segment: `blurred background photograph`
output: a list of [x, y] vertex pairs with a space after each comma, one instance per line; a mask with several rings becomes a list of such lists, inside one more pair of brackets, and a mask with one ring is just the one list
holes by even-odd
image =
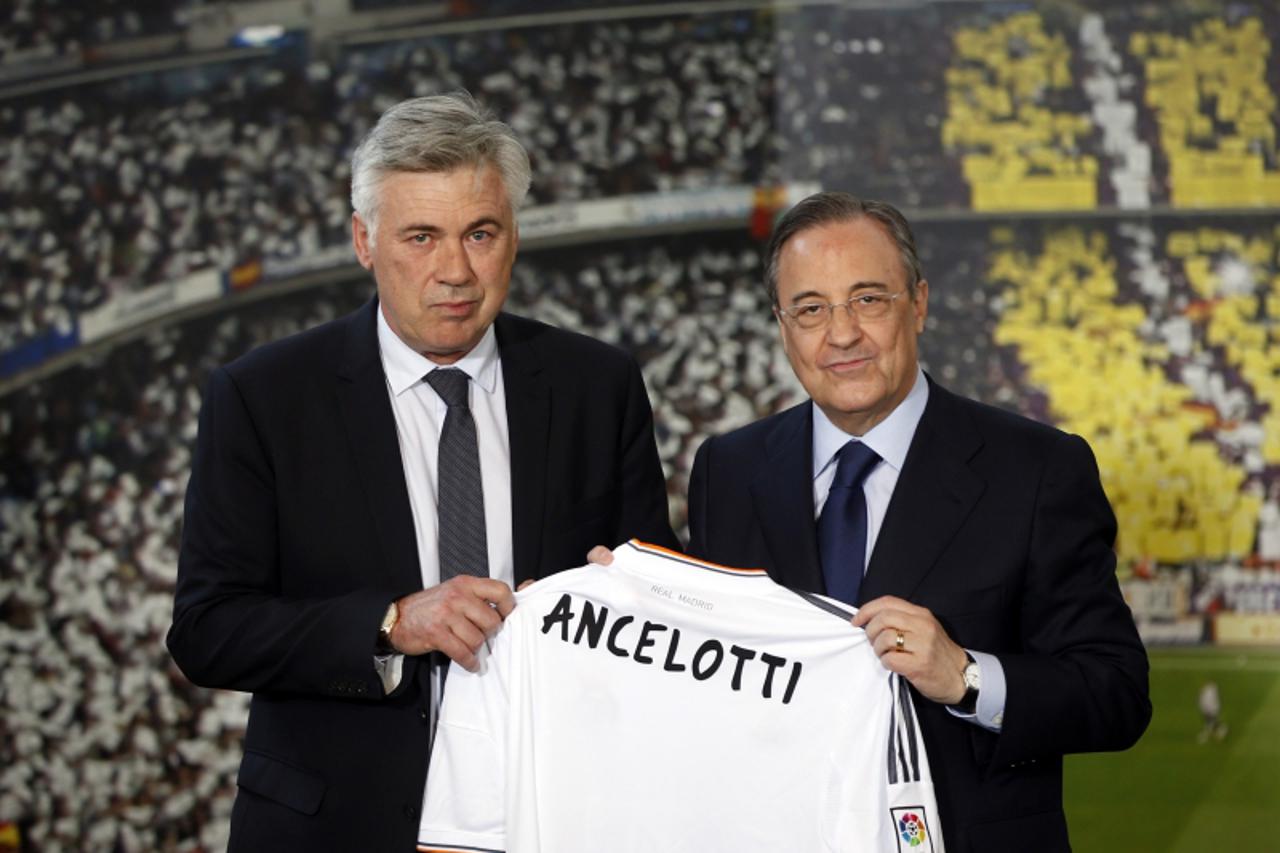
[[685, 538], [687, 477], [700, 442], [805, 399], [779, 345], [760, 258], [774, 220], [794, 202], [823, 189], [891, 202], [913, 223], [931, 293], [922, 365], [949, 389], [1057, 426], [1090, 442], [1119, 523], [1118, 578], [1150, 654], [1153, 722], [1128, 752], [1067, 757], [1065, 784], [1072, 845], [1078, 852], [1280, 850], [1280, 7], [1272, 0], [778, 2], [449, 0], [10, 0], [0, 34], [0, 823], [0, 851], [209, 851], [224, 850], [249, 697], [190, 685], [166, 651], [184, 503], [203, 385], [211, 370], [254, 347], [351, 312], [374, 292], [350, 245], [350, 150], [386, 108], [408, 97], [467, 90], [513, 128], [531, 154], [534, 180], [524, 207], [508, 309], [621, 346], [638, 358], [652, 402], [674, 529]]

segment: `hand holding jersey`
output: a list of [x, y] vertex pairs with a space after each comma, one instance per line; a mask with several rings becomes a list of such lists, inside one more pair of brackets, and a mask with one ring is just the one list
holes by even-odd
[[515, 606], [513, 592], [506, 583], [494, 579], [460, 575], [432, 587], [427, 588], [400, 599], [397, 603], [399, 617], [389, 635], [390, 642], [395, 651], [410, 655], [418, 655], [437, 650], [469, 670], [475, 671], [478, 664], [476, 655], [488, 637], [492, 636]]
[[856, 627], [863, 628], [881, 662], [886, 668], [903, 676], [926, 698], [947, 705], [954, 705], [964, 697], [966, 689], [962, 673], [968, 661], [965, 651], [951, 639], [930, 610], [894, 596], [884, 596], [862, 605], [851, 622]]

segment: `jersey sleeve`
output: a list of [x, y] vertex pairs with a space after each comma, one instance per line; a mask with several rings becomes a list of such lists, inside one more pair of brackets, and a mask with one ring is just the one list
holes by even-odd
[[868, 741], [851, 753], [852, 763], [845, 762], [840, 801], [841, 816], [836, 820], [837, 832], [828, 849], [894, 851], [901, 853], [945, 853], [930, 769], [907, 681], [894, 673], [883, 677], [878, 708], [866, 708], [867, 721], [878, 718], [879, 723], [867, 729], [876, 733], [875, 742]]
[[891, 724], [887, 746], [886, 811], [888, 819], [887, 834], [895, 845], [884, 849], [908, 851], [915, 853], [945, 853], [930, 769], [908, 683], [901, 675], [893, 674], [888, 679], [891, 698]]
[[432, 749], [416, 850], [422, 853], [500, 853], [506, 849], [507, 756], [506, 737], [509, 697], [506, 684], [509, 626], [505, 625], [489, 643], [479, 672], [471, 673], [455, 663], [450, 666], [441, 714]]

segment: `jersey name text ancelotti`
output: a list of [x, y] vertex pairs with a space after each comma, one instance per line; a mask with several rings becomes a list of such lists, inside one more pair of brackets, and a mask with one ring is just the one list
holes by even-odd
[[655, 665], [655, 658], [647, 650], [654, 647], [662, 659], [661, 669], [666, 672], [684, 673], [701, 682], [715, 677], [725, 660], [726, 652], [735, 660], [727, 686], [736, 692], [743, 689], [744, 667], [748, 662], [758, 660], [764, 671], [762, 678], [756, 679], [760, 696], [765, 699], [773, 698], [775, 670], [784, 669], [785, 686], [779, 698], [783, 704], [789, 703], [799, 681], [803, 663], [716, 639], [706, 639], [692, 651], [687, 659], [681, 659], [681, 629], [647, 619], [643, 621], [634, 640], [623, 634], [637, 619], [631, 615], [616, 616], [611, 621], [608, 606], [597, 607], [589, 600], [581, 600], [575, 612], [573, 595], [565, 592], [543, 621], [542, 631], [545, 635], [558, 625], [560, 639], [570, 643], [570, 623], [577, 619], [571, 642], [596, 649], [607, 634], [604, 647], [609, 653], [645, 665]]

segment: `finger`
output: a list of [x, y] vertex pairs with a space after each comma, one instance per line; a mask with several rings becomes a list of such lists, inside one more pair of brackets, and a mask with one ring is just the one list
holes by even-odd
[[505, 618], [515, 607], [514, 593], [505, 582], [490, 578], [482, 578], [467, 576], [458, 576], [446, 582], [448, 584], [456, 584], [455, 590], [459, 590], [469, 596], [487, 603], [493, 605], [500, 617]]
[[855, 621], [854, 626], [862, 629], [873, 643], [875, 639], [884, 628], [885, 624], [883, 617], [876, 617], [860, 625]]
[[[892, 628], [880, 632], [873, 641], [873, 646], [878, 656], [882, 657], [886, 655], [901, 654], [909, 652], [907, 633]], [[903, 644], [897, 643], [900, 635], [903, 639]]]
[[427, 644], [426, 651], [437, 651], [466, 668], [474, 672], [478, 662], [475, 649], [446, 625], [438, 625], [431, 633], [431, 641]]
[[442, 626], [437, 635], [439, 639], [434, 648], [470, 671], [476, 671], [479, 662], [477, 654], [484, 641], [483, 634], [474, 626], [463, 621], [454, 625]]
[[485, 636], [491, 636], [499, 629], [502, 623], [502, 617], [495, 605], [491, 605], [483, 600], [475, 599], [462, 604], [458, 609], [454, 611], [458, 619], [447, 622], [451, 627], [464, 622], [473, 626]]
[[464, 644], [471, 653], [475, 654], [484, 645], [486, 638], [486, 632], [479, 626], [469, 621], [457, 621], [450, 623], [448, 627], [456, 638]]
[[455, 589], [495, 603], [505, 596], [509, 597], [512, 593], [509, 585], [502, 581], [493, 578], [462, 575], [458, 575], [445, 582], [442, 586], [449, 586]]
[[887, 596], [878, 598], [863, 604], [858, 610], [853, 619], [853, 624], [857, 627], [863, 627], [888, 607], [890, 606], [890, 597]]
[[907, 621], [902, 613], [895, 611], [887, 610], [878, 614], [862, 627], [869, 637], [873, 641], [886, 632], [904, 629]]
[[439, 650], [450, 659], [471, 672], [478, 672], [479, 664], [478, 656], [465, 643], [455, 636], [451, 636], [440, 644]]
[[[516, 605], [514, 594], [509, 588], [506, 588], [506, 593], [495, 600], [489, 600], [493, 610], [498, 616], [500, 620], [506, 618], [514, 609]], [[522, 588], [533, 582], [531, 580], [525, 582], [522, 586]]]
[[914, 661], [913, 657], [909, 655], [887, 652], [878, 656], [881, 665], [888, 670], [902, 675], [910, 680], [909, 675], [910, 669]]
[[517, 592], [523, 591], [534, 583], [535, 579], [526, 579], [519, 584], [516, 589]]
[[862, 605], [854, 617], [853, 624], [857, 627], [861, 627], [881, 613], [888, 610], [905, 611], [918, 609], [916, 605], [911, 604], [905, 600], [895, 596], [886, 595], [877, 598]]
[[590, 550], [587, 555], [587, 559], [589, 563], [600, 565], [611, 565], [613, 561], [613, 555], [611, 550], [602, 545], [597, 545]]

